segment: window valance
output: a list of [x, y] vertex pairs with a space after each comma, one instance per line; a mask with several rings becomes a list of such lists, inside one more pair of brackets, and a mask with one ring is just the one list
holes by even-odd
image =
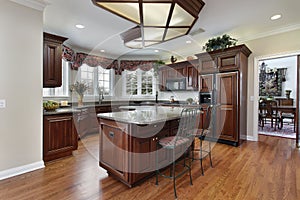
[[120, 66], [119, 68], [118, 61], [118, 60], [92, 55], [86, 54], [87, 53], [76, 52], [70, 48], [64, 45], [63, 46], [63, 50], [62, 57], [67, 61], [71, 62], [71, 69], [76, 70], [83, 64], [87, 64], [88, 66], [93, 67], [101, 66], [102, 68], [109, 69], [114, 69], [116, 75], [121, 75], [122, 71], [126, 70], [133, 71], [139, 68], [140, 69], [144, 71], [148, 71], [152, 69], [157, 61], [153, 60], [148, 61], [142, 60], [121, 60], [120, 62]]
[[153, 63], [157, 61], [147, 61], [133, 60], [129, 61], [131, 60], [122, 60], [120, 63], [120, 70], [122, 71], [126, 70], [133, 71], [137, 70], [138, 68], [144, 71], [148, 71], [152, 69], [153, 67]]
[[118, 64], [117, 60], [115, 60], [103, 57], [93, 55], [85, 54], [87, 53], [76, 52], [70, 48], [64, 45], [63, 46], [63, 53], [62, 57], [67, 61], [71, 62], [71, 69], [76, 70], [83, 64], [87, 64], [88, 66], [93, 67], [101, 66], [102, 68], [109, 69], [116, 69], [114, 70], [118, 71]]

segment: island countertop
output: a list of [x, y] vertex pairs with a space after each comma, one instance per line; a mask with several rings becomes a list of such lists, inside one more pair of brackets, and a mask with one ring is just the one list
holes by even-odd
[[[101, 113], [97, 115], [98, 117], [111, 120], [127, 123], [141, 125], [152, 124], [180, 118], [180, 115], [183, 108], [181, 107], [174, 107], [154, 106], [137, 106], [134, 111], [126, 111], [107, 113]], [[131, 108], [133, 108], [132, 105]]]

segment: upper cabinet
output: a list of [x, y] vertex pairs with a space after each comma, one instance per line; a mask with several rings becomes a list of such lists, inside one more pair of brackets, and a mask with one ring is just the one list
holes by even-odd
[[238, 46], [227, 48], [229, 49], [223, 50], [218, 50], [210, 52], [201, 53], [196, 55], [198, 57], [199, 61], [199, 73], [202, 74], [208, 74], [218, 72], [223, 72], [236, 70], [240, 70], [240, 69], [243, 62], [244, 64], [248, 57], [251, 53], [251, 52], [247, 47], [246, 45], [238, 45]]
[[62, 45], [65, 40], [67, 40], [68, 39], [60, 36], [54, 35], [48, 33], [44, 33], [43, 36], [44, 36], [43, 63], [43, 87], [45, 88], [56, 87], [60, 87], [62, 84]]
[[198, 60], [196, 59], [197, 60], [178, 62], [179, 63], [170, 64], [166, 66], [161, 68], [159, 73], [160, 77], [159, 76], [160, 84], [160, 90], [163, 91], [167, 90], [166, 85], [167, 80], [170, 79], [179, 79], [186, 78], [186, 90], [198, 90]]

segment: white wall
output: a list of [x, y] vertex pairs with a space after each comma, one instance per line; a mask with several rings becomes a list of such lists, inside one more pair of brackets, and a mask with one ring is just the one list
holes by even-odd
[[26, 168], [30, 167], [43, 167], [42, 156], [42, 61], [42, 41], [43, 13], [39, 11], [17, 4], [7, 0], [0, 0], [0, 58], [1, 62], [0, 67], [0, 99], [6, 99], [6, 108], [0, 110], [0, 179], [17, 171], [22, 171], [22, 167]]

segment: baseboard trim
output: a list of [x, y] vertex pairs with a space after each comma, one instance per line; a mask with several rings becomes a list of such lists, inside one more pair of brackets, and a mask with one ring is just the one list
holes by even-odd
[[254, 141], [258, 141], [258, 139], [253, 136], [241, 136], [242, 141], [243, 140]]
[[39, 161], [41, 162], [37, 162], [22, 166], [5, 170], [4, 171], [0, 171], [0, 180], [6, 179], [11, 177], [15, 176], [29, 172], [39, 169], [44, 168], [45, 166], [43, 161]]

